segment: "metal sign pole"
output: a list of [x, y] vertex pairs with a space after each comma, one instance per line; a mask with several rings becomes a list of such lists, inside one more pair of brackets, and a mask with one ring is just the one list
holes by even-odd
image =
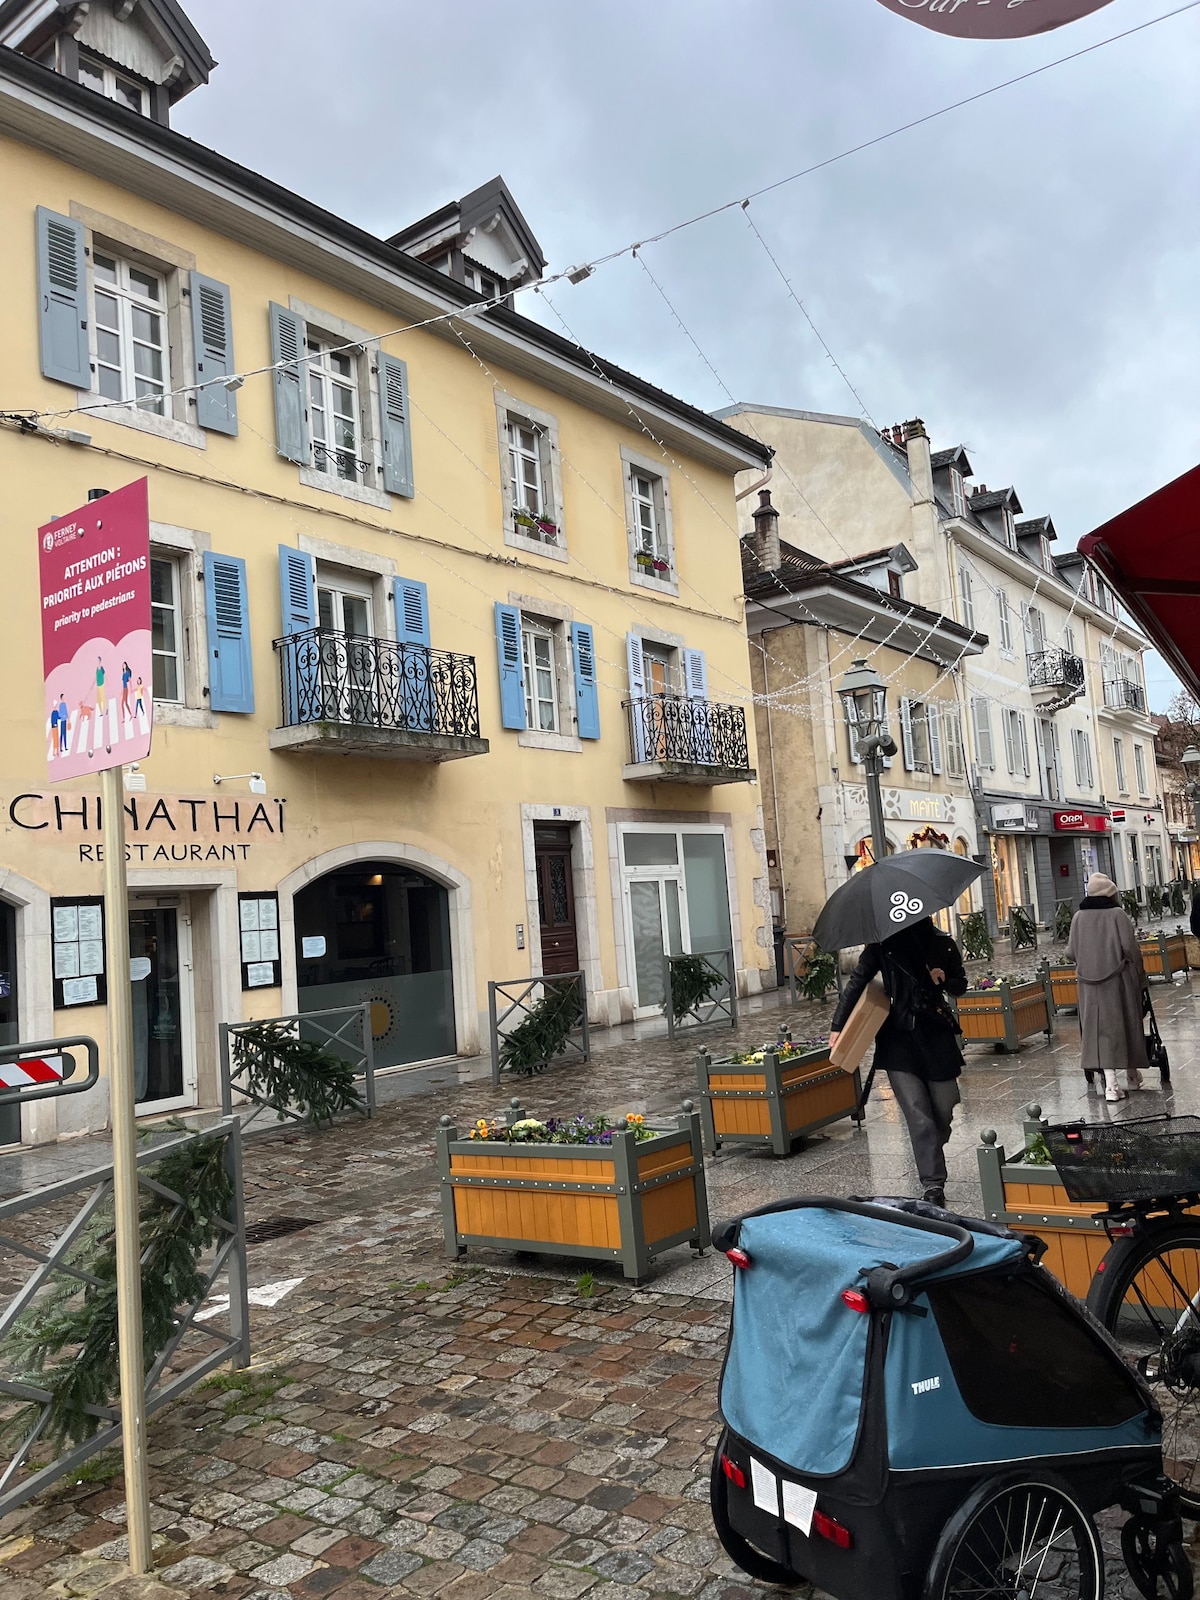
[[110, 1088], [118, 1307], [119, 1366], [129, 1562], [133, 1574], [146, 1574], [151, 1564], [151, 1532], [146, 1448], [145, 1369], [143, 1348], [140, 1245], [137, 1173], [132, 1003], [130, 979], [128, 892], [125, 851], [122, 768], [113, 766], [101, 774], [102, 792], [108, 991], [108, 1075]]

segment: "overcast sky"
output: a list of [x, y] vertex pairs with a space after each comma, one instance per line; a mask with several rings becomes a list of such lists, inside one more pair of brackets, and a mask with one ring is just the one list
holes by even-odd
[[[866, 0], [608, 0], [414, 6], [382, 0], [183, 0], [220, 64], [211, 82], [176, 109], [175, 127], [382, 236], [501, 172], [556, 270], [631, 243], [965, 96], [1175, 8], [1181, 0], [1116, 0], [1080, 23], [1025, 41], [977, 43], [942, 38]], [[1016, 487], [1026, 513], [1053, 515], [1061, 548], [1200, 460], [1195, 401], [1200, 359], [1200, 159], [1194, 74], [1200, 56], [1200, 7], [757, 199], [752, 215], [877, 424], [923, 415], [936, 447], [965, 442], [980, 480]], [[738, 209], [647, 248], [645, 258], [722, 380], [713, 378], [636, 262], [627, 256], [553, 296], [580, 341], [705, 409], [736, 399], [855, 414], [858, 409]], [[1175, 683], [1160, 663], [1151, 678], [1151, 702], [1160, 709]], [[531, 294], [518, 308], [550, 320]]]

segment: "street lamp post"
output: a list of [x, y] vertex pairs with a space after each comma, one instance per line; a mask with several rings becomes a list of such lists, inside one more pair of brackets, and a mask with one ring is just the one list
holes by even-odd
[[[838, 684], [838, 693], [843, 703], [848, 723], [853, 730], [858, 756], [864, 763], [872, 839], [872, 855], [877, 863], [886, 859], [887, 847], [880, 783], [885, 758], [895, 755], [897, 747], [888, 731], [886, 705], [887, 690], [884, 681], [864, 659], [854, 662]], [[1195, 755], [1200, 765], [1200, 750]]]

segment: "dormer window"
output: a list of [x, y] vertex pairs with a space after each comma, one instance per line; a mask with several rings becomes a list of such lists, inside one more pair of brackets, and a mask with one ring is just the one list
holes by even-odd
[[897, 598], [903, 598], [903, 586], [902, 573], [890, 567], [887, 571], [887, 577], [888, 593]]
[[1004, 542], [1007, 548], [1011, 550], [1016, 550], [1016, 540], [1014, 519], [1012, 511], [1007, 507], [1003, 507], [1001, 512]]
[[949, 474], [952, 510], [955, 517], [964, 517], [966, 510], [966, 499], [963, 475], [957, 468], [951, 466]]
[[469, 260], [464, 260], [463, 280], [467, 287], [478, 293], [483, 297], [492, 300], [498, 299], [505, 293], [505, 287], [495, 275], [484, 270]]
[[149, 115], [149, 90], [135, 80], [98, 59], [81, 53], [79, 59], [79, 82], [112, 100], [142, 115]]

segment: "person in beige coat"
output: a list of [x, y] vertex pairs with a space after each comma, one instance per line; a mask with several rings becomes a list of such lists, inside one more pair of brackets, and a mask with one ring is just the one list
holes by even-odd
[[1141, 1068], [1148, 1065], [1142, 1019], [1146, 976], [1133, 922], [1119, 905], [1117, 886], [1106, 876], [1096, 872], [1088, 878], [1086, 895], [1072, 921], [1065, 957], [1078, 969], [1078, 1010], [1082, 1039], [1081, 1063], [1087, 1074], [1103, 1070], [1107, 1101], [1124, 1100], [1127, 1092], [1118, 1085], [1118, 1072], [1125, 1071], [1128, 1089], [1142, 1088]]

